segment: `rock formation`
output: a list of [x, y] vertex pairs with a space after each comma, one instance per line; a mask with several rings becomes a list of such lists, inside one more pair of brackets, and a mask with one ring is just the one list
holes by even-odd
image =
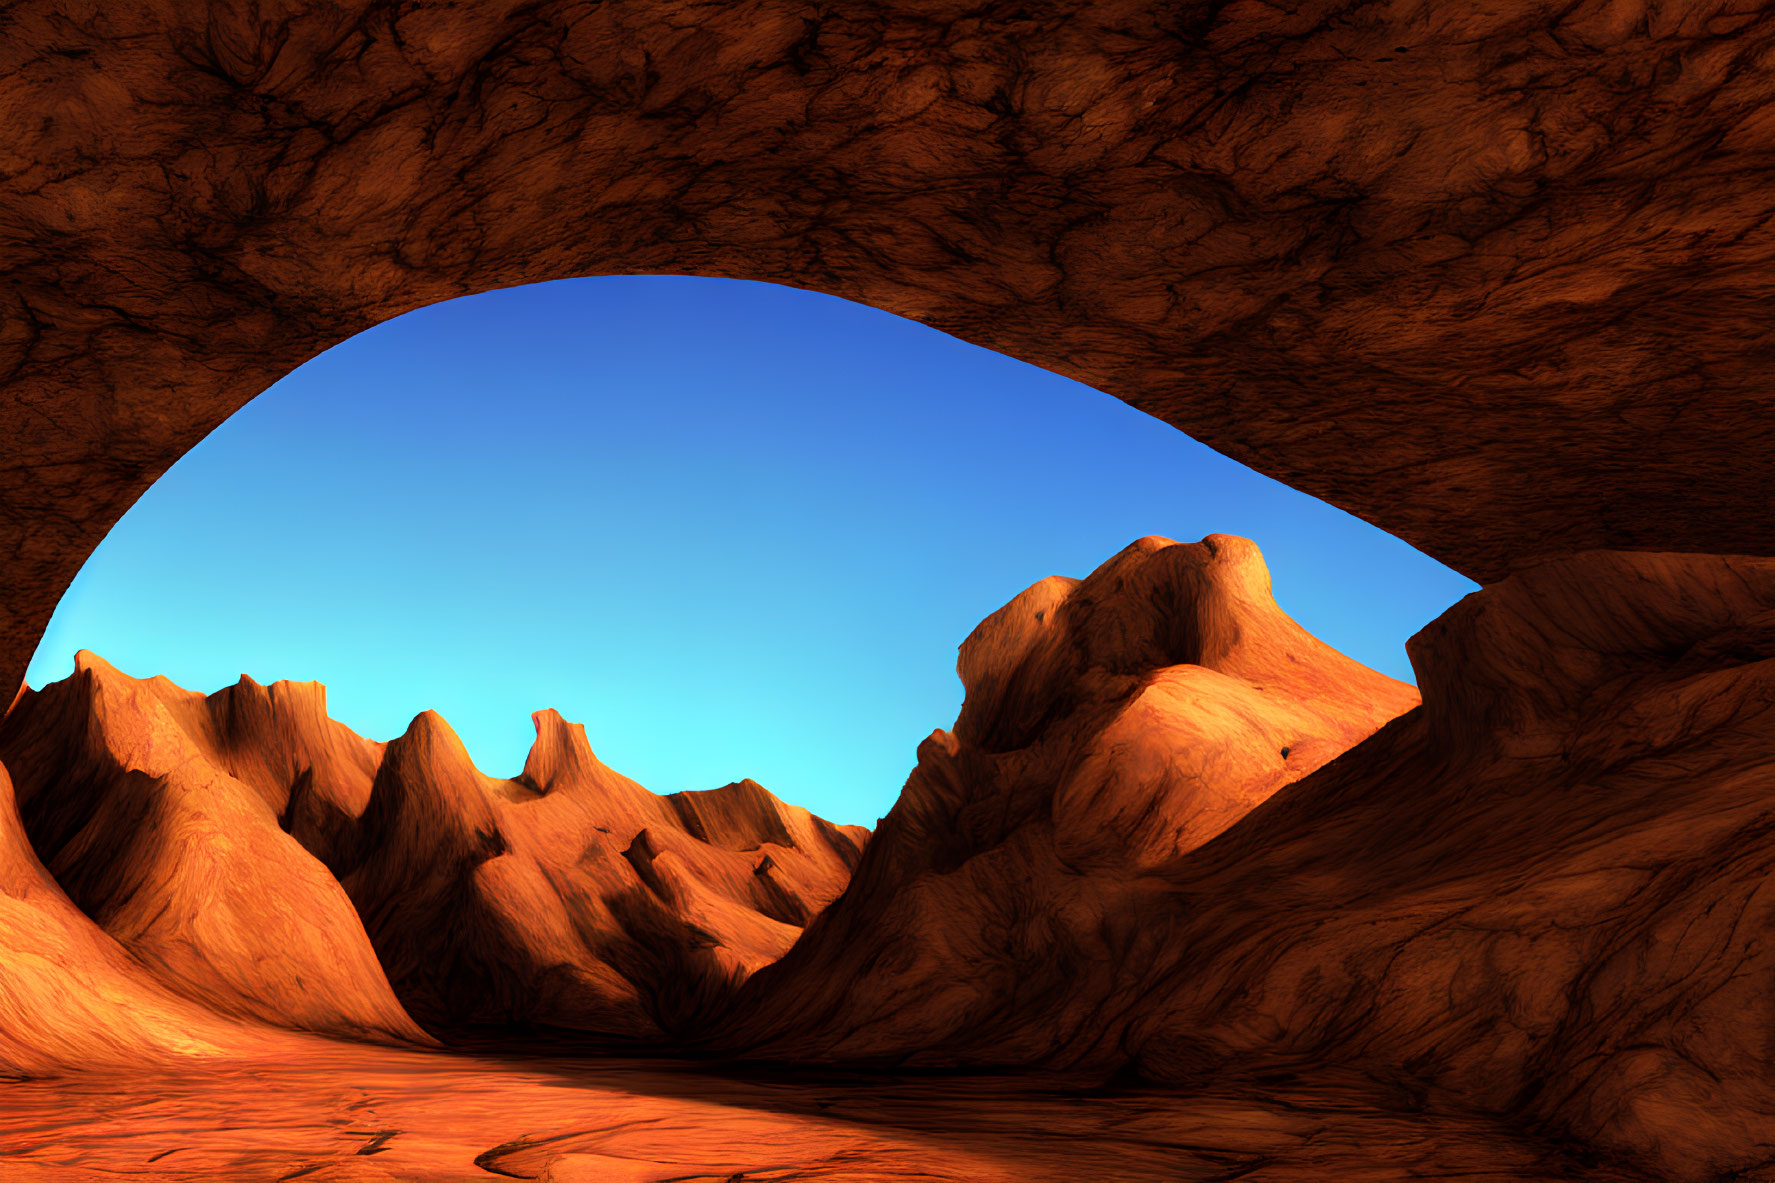
[[[1274, 1079], [1338, 1064], [1397, 1088], [1401, 1108], [1438, 1084], [1556, 1139], [1682, 1180], [1769, 1170], [1771, 973], [1767, 961], [1769, 568], [1775, 417], [1769, 414], [1775, 248], [1775, 20], [1752, 5], [1510, 0], [1483, 6], [1074, 5], [789, 7], [778, 0], [499, 4], [102, 5], [22, 0], [0, 14], [0, 526], [0, 686], [15, 686], [62, 590], [113, 522], [183, 451], [301, 360], [390, 315], [450, 296], [567, 275], [668, 271], [792, 282], [877, 305], [1095, 385], [1266, 472], [1381, 525], [1488, 585], [1418, 638], [1425, 704], [1322, 768], [1351, 707], [1381, 721], [1399, 690], [1358, 676], [1349, 700], [1286, 661], [1292, 641], [1245, 650], [1248, 597], [1172, 572], [1165, 608], [1087, 612], [1080, 587], [1038, 586], [969, 645], [965, 717], [923, 746], [919, 770], [850, 889], [783, 962], [745, 987], [730, 1036], [785, 1055], [1135, 1068], [1155, 1080]], [[433, 719], [388, 749], [299, 728], [321, 751], [229, 755], [215, 709], [137, 686], [102, 699], [146, 719], [144, 770], [80, 744], [41, 753], [19, 729], [69, 692], [23, 694], [5, 722], [27, 819], [77, 893], [171, 983], [233, 1013], [282, 1014], [284, 969], [337, 947], [346, 1005], [313, 1021], [393, 1035], [407, 1030], [363, 973], [362, 945], [317, 922], [334, 868], [414, 1007], [468, 1020], [511, 1014], [644, 1025], [633, 1000], [668, 973], [691, 983], [655, 1026], [776, 948], [821, 891], [782, 842], [730, 850], [709, 826], [738, 816], [745, 843], [778, 832], [753, 788], [639, 812], [601, 844], [576, 751], [514, 783], [481, 779]], [[15, 1067], [119, 1061], [188, 1040], [219, 1048], [234, 1029], [172, 993], [57, 894], [1, 812], [0, 1047]], [[240, 887], [184, 880], [166, 844], [199, 834], [216, 869], [268, 846], [310, 907], [278, 919], [263, 967], [221, 953], [268, 937], [196, 902]], [[1201, 615], [1182, 587], [1230, 604], [1238, 639]], [[55, 784], [36, 759], [90, 772], [90, 784]], [[1202, 739], [1242, 758], [1160, 757]], [[1169, 547], [1117, 562], [1168, 572]], [[540, 815], [582, 844], [549, 845]], [[443, 933], [401, 927], [459, 914]], [[44, 730], [98, 736], [72, 717]]]
[[120, 1071], [174, 1058], [277, 1053], [277, 1045], [171, 991], [70, 902], [32, 852], [16, 809], [13, 784], [4, 766], [0, 764], [0, 1075], [10, 1080], [59, 1074], [71, 1069]]
[[1164, 954], [1160, 919], [1169, 913], [1170, 876], [1199, 848], [1288, 783], [1302, 778], [1419, 701], [1412, 688], [1362, 666], [1311, 637], [1276, 606], [1259, 549], [1247, 540], [1216, 534], [1189, 546], [1154, 537], [1138, 540], [1082, 581], [1055, 577], [1038, 582], [982, 623], [961, 646], [958, 668], [967, 695], [952, 732], [938, 731], [920, 747], [918, 765], [863, 858], [851, 886], [782, 961], [754, 977], [715, 1042], [772, 1058], [894, 1064], [1057, 1064], [1065, 1067], [1127, 1023], [1126, 994]]
[[896, 312], [1109, 391], [1245, 463], [1373, 521], [1484, 583], [1537, 559], [1594, 547], [1768, 554], [1775, 453], [1765, 380], [1775, 356], [1766, 278], [1775, 254], [1773, 23], [1753, 5], [1507, 0], [1476, 7], [1138, 3], [847, 5], [813, 10], [781, 0], [488, 3], [207, 5], [20, 0], [0, 12], [0, 108], [12, 133], [0, 151], [0, 434], [1, 686], [15, 684], [62, 590], [110, 525], [162, 471], [236, 409], [303, 360], [384, 318], [442, 298], [564, 276], [649, 272], [733, 276], [815, 288]]
[[25, 826], [36, 848], [78, 905], [172, 988], [222, 1014], [348, 1037], [429, 1043], [405, 1008], [441, 1031], [472, 1025], [553, 1025], [631, 1039], [654, 1039], [787, 949], [808, 919], [840, 892], [869, 835], [865, 828], [833, 826], [745, 781], [709, 792], [657, 797], [596, 761], [580, 728], [548, 710], [537, 715], [538, 740], [518, 781], [481, 776], [446, 723], [428, 711], [392, 744], [371, 743], [330, 719], [319, 684], [242, 682], [205, 698], [159, 678], [136, 681], [84, 652], [72, 677], [25, 696], [0, 729], [0, 758], [16, 771]]
[[[524, 773], [513, 781], [482, 777], [443, 721], [428, 713], [385, 746], [327, 720], [320, 687], [242, 683], [204, 699], [158, 679], [136, 682], [84, 654], [73, 679], [22, 695], [0, 729], [0, 758], [17, 769], [23, 816], [0, 809], [0, 1064], [15, 1075], [150, 1063], [181, 1053], [263, 1058], [281, 1037], [246, 1020], [394, 1041], [423, 1039], [406, 1013], [436, 1028], [570, 1026], [637, 1043], [690, 1038], [705, 1051], [799, 1063], [1057, 1071], [1271, 1112], [1295, 1096], [1354, 1107], [1377, 1155], [1404, 1114], [1438, 1137], [1495, 1128], [1526, 1178], [1754, 1179], [1775, 1168], [1775, 1079], [1765, 1034], [1775, 1021], [1775, 837], [1768, 791], [1775, 778], [1775, 559], [1597, 552], [1537, 565], [1464, 599], [1410, 643], [1424, 697], [1325, 648], [1278, 610], [1254, 545], [1214, 535], [1195, 545], [1142, 538], [1084, 579], [1044, 579], [980, 624], [957, 661], [968, 694], [953, 728], [927, 739], [902, 798], [873, 838], [783, 805], [754, 783], [658, 798], [598, 763], [580, 728], [544, 711]], [[1278, 1170], [1317, 1161], [1294, 1136], [1258, 1152]], [[1460, 1137], [1435, 1169], [1497, 1168]], [[26, 829], [82, 909], [70, 903], [27, 847]]]
[[326, 720], [322, 688], [281, 683], [269, 689], [248, 682], [206, 700], [161, 678], [137, 682], [83, 651], [72, 676], [25, 698], [0, 729], [0, 758], [15, 772], [19, 804], [32, 845], [75, 904], [172, 988], [222, 1014], [343, 1036], [387, 1040], [428, 1041], [397, 1002], [349, 898], [324, 865], [278, 825], [294, 790], [299, 808], [318, 792], [338, 814], [361, 805], [372, 746]]
[[[981, 627], [961, 657], [970, 692], [954, 732], [928, 740], [900, 805], [883, 821], [851, 887], [783, 961], [749, 981], [731, 1037], [751, 1038], [757, 1055], [895, 1063], [1134, 1070], [1179, 1089], [1244, 1080], [1255, 1090], [1342, 1069], [1393, 1085], [1407, 1109], [1414, 1091], [1435, 1087], [1589, 1155], [1683, 1181], [1737, 1177], [1775, 1162], [1775, 1079], [1766, 1036], [1775, 1020], [1775, 896], [1769, 736], [1775, 717], [1775, 560], [1598, 552], [1541, 565], [1464, 599], [1411, 642], [1425, 702], [1332, 762], [1295, 780], [1261, 750], [1302, 723], [1250, 709], [1245, 683], [1316, 665], [1291, 643], [1241, 652], [1251, 629], [1220, 659], [1187, 595], [1134, 597], [1144, 614], [1102, 616], [1110, 596], [1078, 598], [1129, 566], [1138, 546], [1075, 588], [1040, 583]], [[1182, 718], [1202, 729], [1176, 743], [1149, 721], [1103, 749], [1116, 724], [1175, 683], [1164, 663], [1202, 643], [1229, 679], [1191, 674], [1203, 690]], [[1155, 844], [1152, 821], [1209, 790], [1254, 806], [1206, 812], [1207, 825]], [[1143, 743], [1172, 753], [1171, 779], [1152, 779]], [[1158, 622], [1180, 624], [1181, 649], [1145, 642]], [[1233, 751], [1249, 736], [1251, 750], [1222, 768], [1206, 752]], [[1273, 782], [1221, 790], [1228, 771]], [[1190, 596], [1225, 583], [1211, 562]], [[1403, 700], [1371, 691], [1377, 721]], [[1310, 675], [1284, 690], [1284, 701], [1311, 690]], [[1123, 678], [1114, 711], [1101, 694]]]
[[1177, 1083], [1234, 1063], [1361, 1064], [1396, 1079], [1447, 1086], [1485, 1108], [1666, 1178], [1705, 1181], [1775, 1164], [1775, 1072], [1766, 1035], [1775, 1019], [1775, 952], [1764, 937], [1775, 917], [1770, 735], [1775, 716], [1775, 561], [1707, 556], [1593, 553], [1537, 567], [1467, 598], [1419, 634], [1410, 647], [1426, 703], [1343, 758], [1270, 800], [1171, 876], [1173, 910], [1156, 973], [1133, 990], [1139, 1013], [1125, 1040], [1150, 1078]]
[[520, 778], [509, 781], [482, 776], [443, 720], [429, 711], [387, 749], [352, 849], [331, 863], [355, 902], [397, 990], [422, 1020], [444, 1027], [535, 1023], [649, 1040], [681, 1025], [794, 943], [803, 924], [841, 891], [869, 836], [862, 827], [836, 827], [746, 781], [709, 792], [658, 797], [597, 761], [581, 728], [548, 710], [535, 715], [538, 736]]

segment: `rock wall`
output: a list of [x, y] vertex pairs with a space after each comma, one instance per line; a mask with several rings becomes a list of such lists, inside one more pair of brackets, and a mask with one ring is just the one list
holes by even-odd
[[63, 1074], [71, 1065], [98, 1072], [139, 1070], [142, 1064], [175, 1059], [277, 1054], [281, 1049], [275, 1036], [222, 1017], [171, 990], [71, 903], [33, 853], [20, 821], [8, 772], [0, 765], [0, 1074], [11, 1080]]
[[0, 240], [7, 259], [0, 294], [0, 685], [14, 685], [61, 592], [106, 529], [163, 470], [237, 408], [308, 357], [379, 320], [438, 299], [555, 277], [647, 271], [733, 276], [815, 288], [881, 307], [1090, 383], [1176, 425], [1223, 452], [1382, 526], [1484, 583], [1533, 560], [1597, 547], [1748, 554], [1771, 552], [1770, 275], [1775, 20], [1725, 3], [1517, 0], [1475, 7], [1235, 3], [854, 4], [818, 11], [776, 0], [372, 6], [291, 0], [244, 6], [26, 0], [0, 15]]

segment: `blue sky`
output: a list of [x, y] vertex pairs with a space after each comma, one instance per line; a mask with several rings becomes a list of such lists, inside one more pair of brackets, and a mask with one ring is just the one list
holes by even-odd
[[162, 675], [207, 693], [239, 677], [325, 681], [332, 715], [371, 738], [392, 739], [428, 707], [447, 717], [486, 773], [516, 775], [533, 734], [528, 713], [549, 705], [583, 724], [600, 759], [658, 792], [710, 788], [747, 776], [835, 821], [871, 824], [893, 804], [923, 736], [952, 722], [960, 701], [954, 649], [976, 623], [1031, 582], [1051, 574], [1081, 575], [1145, 533], [1191, 541], [1217, 531], [1255, 538], [1269, 561], [1278, 602], [1314, 634], [1376, 669], [1410, 680], [1402, 641], [1475, 585], [1386, 533], [1243, 467], [1098, 391], [869, 307], [775, 285], [652, 275], [571, 280], [488, 293], [415, 311], [339, 345], [278, 382], [174, 466], [113, 530], [65, 596], [29, 671], [32, 686], [68, 675], [76, 649], [90, 648], [134, 676]]

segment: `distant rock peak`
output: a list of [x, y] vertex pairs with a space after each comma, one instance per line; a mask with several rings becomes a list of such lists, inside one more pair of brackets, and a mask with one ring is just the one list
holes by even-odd
[[782, 802], [752, 779], [745, 779], [714, 790], [674, 792], [666, 798], [684, 831], [698, 840], [735, 851], [754, 851], [768, 843], [792, 849], [797, 844], [784, 819]]
[[536, 731], [536, 737], [528, 753], [520, 780], [542, 793], [548, 793], [560, 780], [583, 779], [602, 766], [593, 753], [582, 724], [570, 723], [552, 707], [532, 713], [531, 718]]

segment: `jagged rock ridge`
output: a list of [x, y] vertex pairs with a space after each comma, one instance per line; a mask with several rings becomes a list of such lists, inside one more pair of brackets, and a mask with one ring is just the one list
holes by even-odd
[[32, 852], [17, 810], [13, 784], [4, 766], [0, 764], [0, 1075], [11, 1079], [58, 1075], [73, 1067], [92, 1072], [140, 1070], [146, 1064], [199, 1057], [275, 1055], [283, 1050], [276, 1041], [219, 1015], [173, 991], [72, 904]]
[[792, 944], [804, 922], [840, 892], [869, 835], [862, 827], [836, 827], [746, 781], [705, 793], [658, 797], [597, 761], [581, 728], [546, 710], [535, 715], [538, 737], [519, 779], [504, 782], [478, 773], [455, 734], [433, 713], [422, 714], [386, 751], [353, 849], [332, 864], [357, 906], [397, 989], [424, 1019], [447, 1026], [528, 1022], [645, 1038], [675, 1029]]
[[318, 859], [279, 827], [293, 791], [327, 794], [334, 812], [358, 808], [375, 747], [326, 720], [319, 686], [243, 684], [211, 699], [183, 691], [164, 678], [132, 680], [84, 651], [71, 677], [25, 697], [0, 728], [0, 759], [13, 771], [19, 804], [33, 848], [80, 908], [173, 988], [221, 1013], [342, 1036], [417, 1041], [427, 1039], [397, 1003], [346, 892]]
[[391, 744], [368, 741], [328, 718], [321, 685], [243, 681], [206, 698], [159, 678], [135, 680], [84, 652], [72, 678], [23, 695], [0, 729], [0, 760], [15, 771], [25, 830], [80, 908], [174, 989], [222, 1014], [348, 1037], [429, 1043], [409, 1012], [440, 1031], [470, 1025], [571, 1027], [629, 1040], [651, 1038], [786, 949], [809, 917], [839, 892], [868, 837], [863, 827], [834, 827], [747, 781], [709, 792], [659, 798], [595, 760], [581, 728], [546, 710], [523, 775], [514, 782], [481, 776], [446, 723], [429, 711]]

